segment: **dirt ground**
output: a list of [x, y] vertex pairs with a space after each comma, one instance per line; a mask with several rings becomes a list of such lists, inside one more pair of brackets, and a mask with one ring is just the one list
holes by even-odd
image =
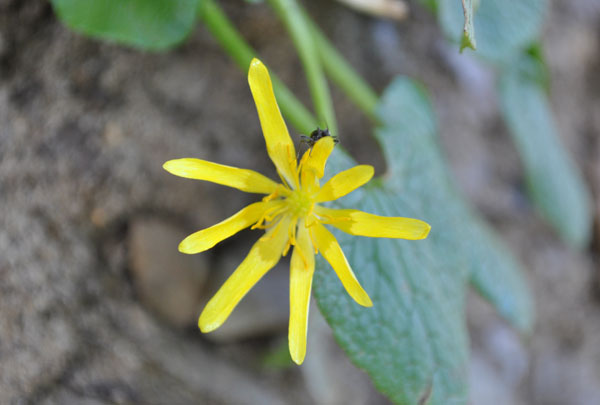
[[[313, 306], [308, 355], [303, 367], [280, 368], [274, 358], [287, 341], [287, 273], [285, 263], [274, 270], [251, 292], [218, 334], [201, 336], [194, 323], [203, 304], [246, 253], [256, 235], [248, 230], [207, 253], [193, 257], [177, 254], [176, 245], [184, 235], [219, 221], [252, 200], [252, 196], [211, 184], [176, 178], [162, 170], [162, 162], [175, 157], [197, 157], [272, 174], [246, 79], [200, 25], [178, 49], [162, 54], [148, 54], [84, 38], [60, 25], [46, 1], [0, 0], [0, 404], [386, 404], [363, 373], [352, 366], [332, 340], [330, 331]], [[598, 224], [600, 185], [600, 3], [596, 0], [553, 0], [543, 39], [552, 77], [552, 104], [563, 139], [595, 195], [596, 224], [594, 241], [582, 253], [569, 250], [535, 212], [525, 196], [522, 166], [497, 109], [493, 72], [468, 54], [461, 56], [441, 36], [432, 16], [413, 4], [410, 19], [396, 24], [359, 15], [333, 2], [307, 1], [314, 16], [340, 50], [379, 91], [397, 74], [405, 74], [425, 82], [432, 94], [441, 130], [442, 143], [459, 187], [508, 243], [527, 269], [537, 305], [537, 324], [532, 337], [522, 340], [474, 292], [469, 298], [467, 317], [472, 341], [471, 392], [472, 404], [600, 404], [600, 243]], [[230, 0], [223, 2], [236, 24], [271, 67], [309, 105], [299, 62], [282, 28], [266, 7]], [[339, 92], [334, 93], [343, 142], [360, 162], [374, 164], [379, 172], [385, 169], [373, 142], [368, 138], [369, 124]]]

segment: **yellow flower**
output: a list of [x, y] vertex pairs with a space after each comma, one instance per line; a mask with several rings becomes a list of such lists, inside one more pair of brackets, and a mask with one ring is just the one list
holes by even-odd
[[232, 216], [213, 226], [190, 235], [179, 244], [179, 251], [192, 255], [209, 249], [221, 241], [248, 227], [265, 229], [266, 233], [254, 244], [248, 255], [208, 303], [201, 314], [198, 323], [202, 332], [210, 332], [222, 325], [245, 294], [293, 247], [290, 268], [290, 303], [289, 346], [291, 358], [300, 365], [305, 358], [308, 312], [315, 262], [314, 257], [319, 251], [331, 265], [348, 293], [358, 304], [368, 307], [372, 306], [371, 300], [355, 276], [335, 237], [323, 224], [328, 224], [353, 235], [393, 238], [424, 239], [431, 227], [423, 221], [408, 218], [379, 216], [352, 209], [330, 209], [319, 204], [340, 198], [368, 182], [375, 172], [371, 166], [360, 165], [339, 173], [321, 186], [326, 161], [333, 149], [334, 143], [332, 137], [323, 137], [297, 161], [295, 148], [279, 110], [267, 69], [258, 59], [253, 59], [249, 69], [248, 78], [265, 139], [268, 153], [282, 179], [280, 184], [254, 171], [227, 166], [192, 158], [170, 160], [162, 166], [172, 174], [183, 177], [209, 181], [249, 192], [267, 195], [261, 201], [251, 204]]

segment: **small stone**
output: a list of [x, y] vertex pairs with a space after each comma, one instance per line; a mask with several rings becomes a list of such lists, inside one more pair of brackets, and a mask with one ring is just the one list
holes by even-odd
[[495, 366], [497, 374], [504, 384], [512, 389], [516, 389], [526, 376], [529, 366], [529, 355], [520, 338], [516, 331], [503, 322], [495, 322], [487, 327], [484, 333], [484, 343], [486, 351], [488, 352]]
[[517, 396], [515, 388], [507, 385], [500, 374], [486, 357], [486, 355], [478, 351], [474, 351], [471, 356], [469, 367], [470, 404], [489, 404], [494, 403], [508, 405], [517, 405], [523, 403]]
[[105, 211], [101, 208], [94, 208], [91, 213], [90, 216], [90, 222], [97, 227], [101, 228], [105, 226], [106, 226], [107, 220], [107, 216]]
[[105, 127], [103, 136], [106, 143], [109, 147], [118, 147], [123, 141], [125, 137], [124, 136], [123, 130], [118, 124], [113, 122], [108, 122]]
[[177, 327], [187, 327], [196, 324], [199, 308], [200, 299], [207, 275], [207, 265], [203, 255], [188, 255], [178, 252], [178, 244], [188, 233], [163, 220], [155, 218], [139, 218], [131, 222], [128, 239], [129, 253], [129, 261], [135, 287], [142, 303], [148, 308], [169, 323]]

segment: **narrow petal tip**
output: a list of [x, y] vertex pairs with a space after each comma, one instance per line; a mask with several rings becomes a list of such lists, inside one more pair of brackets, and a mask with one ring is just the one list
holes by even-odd
[[163, 169], [170, 173], [172, 173], [173, 169], [173, 165], [177, 163], [175, 162], [178, 160], [169, 160], [162, 165]]
[[404, 221], [405, 227], [407, 234], [403, 235], [395, 236], [401, 238], [415, 240], [421, 240], [427, 238], [432, 227], [427, 223], [423, 221], [417, 219], [407, 218], [403, 218], [400, 220]]
[[198, 326], [202, 333], [208, 333], [213, 331], [219, 327], [221, 325], [217, 322], [211, 322], [206, 320], [204, 316], [204, 311], [200, 316], [198, 322]]
[[292, 348], [290, 348], [290, 355], [294, 363], [298, 364], [296, 365], [301, 365], [303, 362], [305, 358], [306, 351], [304, 350], [292, 350]]
[[195, 160], [190, 158], [180, 158], [178, 159], [173, 159], [168, 161], [163, 164], [163, 169], [172, 174], [181, 177], [189, 177], [190, 161]]
[[423, 221], [415, 219], [409, 219], [413, 224], [413, 236], [411, 239], [415, 240], [419, 240], [426, 239], [430, 233], [431, 227], [429, 224]]
[[248, 77], [249, 81], [252, 81], [253, 79], [257, 79], [257, 75], [264, 74], [266, 73], [268, 76], [268, 72], [265, 65], [258, 59], [257, 58], [253, 58], [249, 66], [248, 73]]
[[424, 226], [423, 232], [420, 239], [424, 239], [427, 238], [431, 229], [431, 226], [429, 224], [425, 223], [425, 228]]
[[361, 294], [360, 298], [355, 300], [357, 303], [364, 307], [372, 307], [373, 305], [373, 303], [370, 298], [365, 291], [364, 295]]
[[191, 247], [187, 240], [189, 238], [187, 238], [180, 242], [179, 246], [178, 244], [178, 249], [180, 253], [189, 254], [195, 254], [201, 252], [196, 249], [195, 248], [194, 250], [192, 245]]

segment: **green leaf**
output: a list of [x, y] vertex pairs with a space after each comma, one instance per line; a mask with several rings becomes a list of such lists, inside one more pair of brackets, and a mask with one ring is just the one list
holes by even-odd
[[476, 49], [476, 44], [474, 27], [473, 22], [473, 0], [462, 0], [463, 13], [464, 15], [463, 34], [461, 40], [460, 50], [461, 52], [467, 47], [468, 47], [474, 50]]
[[[474, 29], [477, 34], [477, 52], [484, 58], [498, 64], [506, 64], [522, 50], [537, 40], [540, 34], [546, 7], [546, 0], [480, 0], [474, 16]], [[464, 32], [461, 28], [466, 19], [459, 0], [438, 0], [438, 19], [445, 34], [456, 43], [460, 43]]]
[[[375, 133], [386, 158], [389, 173], [336, 202], [336, 207], [356, 208], [381, 215], [414, 217], [427, 221], [432, 227], [429, 237], [421, 241], [362, 238], [335, 232], [357, 277], [373, 300], [373, 308], [362, 308], [348, 296], [330, 266], [319, 255], [313, 288], [319, 307], [331, 326], [338, 342], [354, 363], [369, 374], [377, 388], [396, 403], [413, 405], [421, 402], [433, 404], [467, 404], [467, 386], [468, 340], [464, 317], [464, 302], [467, 285], [471, 281], [479, 291], [497, 307], [501, 314], [522, 330], [530, 328], [532, 320], [531, 298], [516, 260], [459, 196], [447, 174], [448, 170], [437, 144], [437, 131], [430, 103], [424, 91], [408, 79], [399, 78], [388, 87], [378, 108], [381, 126]], [[327, 172], [333, 173], [353, 165], [353, 161], [337, 149], [328, 163]]]
[[530, 195], [542, 214], [564, 240], [572, 246], [582, 249], [589, 241], [592, 224], [590, 200], [590, 194], [585, 185], [576, 166], [570, 158], [558, 135], [545, 89], [545, 81], [540, 79], [539, 72], [543, 71], [543, 67], [538, 67], [533, 58], [524, 56], [522, 60], [511, 69], [505, 72], [500, 83], [500, 102], [504, 116], [523, 162]]
[[173, 46], [184, 39], [191, 31], [194, 25], [197, 0], [52, 0], [53, 7], [61, 21], [73, 30], [93, 37], [111, 41], [147, 50], [162, 50]]

